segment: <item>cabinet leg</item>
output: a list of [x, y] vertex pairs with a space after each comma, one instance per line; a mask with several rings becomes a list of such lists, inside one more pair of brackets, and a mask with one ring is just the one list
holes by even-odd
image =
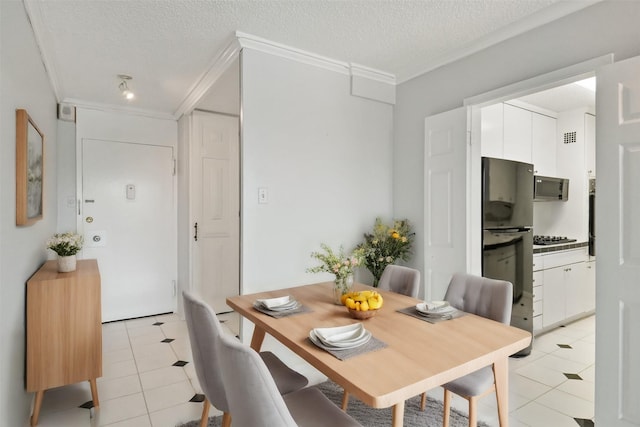
[[35, 400], [34, 405], [33, 412], [31, 418], [30, 423], [32, 427], [37, 425], [42, 402], [44, 393], [44, 389], [36, 392]]
[[95, 408], [99, 408], [99, 402], [97, 386], [96, 379], [89, 379], [91, 391], [93, 404]]

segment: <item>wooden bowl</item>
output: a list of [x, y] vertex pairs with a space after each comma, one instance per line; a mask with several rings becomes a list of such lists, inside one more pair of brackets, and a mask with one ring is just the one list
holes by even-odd
[[360, 311], [353, 309], [348, 308], [348, 309], [350, 316], [356, 319], [363, 320], [368, 319], [376, 315], [378, 309], [369, 310], [365, 311]]

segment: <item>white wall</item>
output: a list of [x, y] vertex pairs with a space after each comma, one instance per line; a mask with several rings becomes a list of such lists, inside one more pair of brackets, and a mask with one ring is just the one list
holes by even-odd
[[[569, 194], [568, 201], [534, 202], [534, 233], [542, 235], [558, 235], [576, 239], [580, 242], [588, 242], [588, 181], [585, 162], [586, 145], [585, 136], [585, 114], [589, 108], [582, 108], [568, 111], [560, 112], [557, 119], [557, 129], [556, 146], [558, 166], [556, 176], [569, 179]], [[564, 144], [563, 140], [564, 132], [576, 132], [576, 142], [572, 144]]]
[[[242, 145], [242, 292], [247, 293], [333, 279], [329, 276], [306, 274], [305, 269], [316, 264], [309, 256], [323, 242], [337, 249], [341, 243], [349, 251], [363, 239], [363, 233], [370, 230], [376, 217], [390, 218], [392, 214], [392, 119], [393, 109], [391, 105], [350, 95], [350, 80], [348, 75], [245, 48], [242, 53], [242, 110], [243, 114]], [[269, 189], [269, 204], [258, 204], [258, 190], [261, 186]]]
[[[46, 259], [45, 241], [56, 231], [57, 208], [56, 179], [57, 171], [56, 162], [57, 130], [56, 101], [24, 10], [23, 3], [18, 1], [0, 1], [0, 232], [0, 319], [2, 326], [0, 332], [0, 427], [22, 426], [28, 418], [32, 393], [26, 393], [24, 385], [25, 329], [25, 286], [28, 279]], [[31, 226], [19, 227], [15, 225], [15, 113], [18, 108], [25, 108], [45, 136], [44, 195], [44, 218]]]
[[236, 115], [240, 115], [240, 63], [239, 57], [234, 60], [204, 96], [198, 102], [196, 108], [208, 111]]
[[60, 232], [76, 231], [76, 216], [77, 210], [76, 187], [76, 137], [75, 122], [60, 121], [59, 119], [57, 136], [58, 140], [57, 160], [58, 176], [58, 217], [57, 230]]
[[[397, 101], [395, 110], [394, 167], [394, 216], [409, 218], [416, 226], [416, 250], [411, 264], [425, 272], [424, 257], [423, 169], [424, 120], [427, 116], [462, 106], [463, 99], [613, 52], [617, 60], [640, 54], [640, 26], [636, 25], [640, 18], [640, 2], [612, 2], [606, 1], [590, 7], [423, 75], [399, 85], [397, 89]], [[444, 295], [444, 289], [432, 289], [433, 298]]]

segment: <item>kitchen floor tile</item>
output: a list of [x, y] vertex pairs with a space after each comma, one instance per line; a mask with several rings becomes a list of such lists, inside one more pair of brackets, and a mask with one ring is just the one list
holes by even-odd
[[580, 418], [591, 419], [594, 415], [594, 403], [584, 399], [557, 389], [553, 389], [536, 400], [536, 402], [573, 418]]
[[125, 361], [107, 364], [103, 364], [103, 376], [97, 379], [98, 382], [108, 379], [113, 378], [117, 378], [137, 374], [138, 371], [134, 360], [125, 360]]
[[581, 381], [567, 381], [558, 386], [557, 389], [570, 394], [591, 402], [592, 407], [595, 400], [595, 384], [592, 382], [583, 380]]
[[548, 386], [555, 387], [567, 380], [563, 373], [557, 370], [548, 368], [537, 364], [531, 364], [517, 370], [516, 373]]
[[545, 393], [552, 389], [551, 387], [529, 378], [518, 374], [514, 372], [510, 372], [509, 382], [510, 388], [510, 393], [516, 394], [530, 400], [534, 400]]
[[165, 386], [176, 383], [184, 382], [190, 380], [183, 369], [172, 366], [168, 366], [160, 369], [145, 372], [141, 372], [139, 376], [142, 387], [145, 391]]
[[103, 426], [126, 420], [133, 418], [142, 416], [148, 413], [144, 398], [142, 393], [138, 393], [131, 395], [117, 398], [100, 402], [100, 408], [94, 411], [96, 421], [98, 426]]
[[[90, 410], [79, 408], [70, 408], [65, 410], [53, 412], [45, 411], [43, 408], [38, 421], [38, 427], [79, 427], [90, 426]], [[30, 427], [30, 423], [26, 422], [22, 427]]]
[[134, 359], [133, 353], [129, 344], [126, 348], [119, 350], [111, 351], [107, 352], [103, 352], [102, 359], [103, 357], [103, 364], [110, 364]]
[[133, 394], [140, 393], [142, 390], [140, 383], [140, 377], [136, 374], [123, 377], [101, 380], [103, 381], [98, 382], [98, 395], [101, 402], [108, 400]]
[[[149, 413], [153, 427], [175, 427], [177, 424], [200, 419], [202, 411], [202, 403], [197, 403], [187, 402], [169, 408]], [[218, 415], [214, 408], [210, 408], [209, 417]]]
[[[105, 427], [152, 427], [149, 415], [144, 415], [138, 417], [132, 418], [122, 421], [106, 425]], [[93, 423], [92, 426], [93, 427]]]
[[192, 398], [195, 393], [195, 391], [188, 380], [186, 380], [181, 382], [143, 391], [149, 412], [154, 412], [188, 402]]
[[577, 427], [577, 424], [573, 418], [563, 414], [536, 402], [532, 402], [512, 413], [512, 417], [532, 427]]

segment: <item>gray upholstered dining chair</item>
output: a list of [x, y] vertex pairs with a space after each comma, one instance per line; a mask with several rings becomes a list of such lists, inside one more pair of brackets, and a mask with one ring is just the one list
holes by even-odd
[[[234, 340], [238, 339], [224, 332], [214, 311], [201, 299], [191, 292], [183, 291], [185, 315], [196, 374], [205, 397], [200, 426], [203, 427], [207, 426], [210, 403], [223, 412], [222, 427], [230, 426], [231, 419], [228, 401], [224, 388], [218, 356], [217, 349], [220, 345], [220, 339], [224, 336], [228, 336]], [[308, 384], [307, 378], [287, 366], [276, 356], [270, 352], [260, 352], [258, 357], [262, 360], [275, 381], [277, 392], [284, 394], [299, 390]]]
[[416, 298], [418, 296], [420, 281], [420, 271], [412, 268], [390, 264], [386, 266], [381, 276], [378, 286], [379, 289], [386, 290]]
[[[456, 273], [451, 280], [444, 298], [452, 306], [460, 310], [471, 313], [506, 324], [510, 324], [512, 307], [513, 284], [507, 281], [498, 280], [466, 274]], [[469, 401], [469, 426], [477, 426], [477, 403], [478, 399], [490, 393], [495, 391], [495, 381], [493, 366], [487, 366], [472, 373], [443, 385], [444, 391], [444, 405], [443, 426], [448, 427], [450, 411], [451, 393], [455, 393]], [[425, 394], [423, 394], [421, 409], [424, 410]], [[501, 413], [502, 409], [498, 404], [498, 412]]]
[[339, 427], [355, 427], [361, 425], [344, 412], [315, 387], [309, 387], [284, 395], [279, 394], [273, 378], [263, 361], [250, 347], [228, 336], [222, 336], [219, 357], [225, 391], [233, 417], [234, 427], [322, 427], [326, 426]]

